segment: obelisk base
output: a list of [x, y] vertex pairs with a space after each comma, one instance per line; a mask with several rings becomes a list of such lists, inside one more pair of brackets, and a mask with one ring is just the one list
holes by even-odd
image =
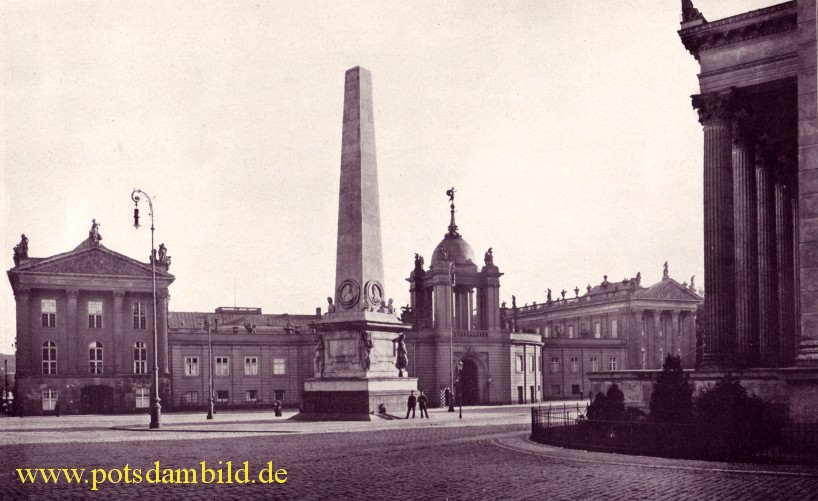
[[368, 421], [379, 412], [379, 407], [383, 404], [388, 415], [400, 415], [406, 411], [407, 401], [412, 390], [418, 395], [417, 383], [418, 378], [401, 377], [385, 378], [309, 379], [304, 382], [305, 390], [302, 397], [302, 411], [296, 419], [315, 421], [335, 420], [342, 421]]

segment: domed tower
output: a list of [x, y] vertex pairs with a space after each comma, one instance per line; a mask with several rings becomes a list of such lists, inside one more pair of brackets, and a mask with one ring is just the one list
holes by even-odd
[[[413, 323], [418, 376], [420, 388], [442, 392], [451, 387], [454, 379], [452, 372], [458, 361], [464, 361], [463, 380], [469, 382], [463, 390], [464, 403], [482, 403], [499, 400], [500, 396], [489, 388], [493, 372], [500, 370], [503, 354], [490, 355], [508, 338], [508, 332], [502, 330], [499, 302], [499, 279], [502, 274], [494, 264], [492, 249], [486, 251], [482, 268], [477, 263], [473, 249], [459, 233], [455, 220], [454, 189], [448, 190], [451, 217], [447, 232], [441, 242], [434, 249], [428, 269], [424, 268], [424, 257], [415, 254], [415, 267], [407, 280], [410, 284], [411, 314], [403, 320]], [[496, 357], [494, 368], [489, 362]], [[434, 400], [442, 394], [429, 397]]]

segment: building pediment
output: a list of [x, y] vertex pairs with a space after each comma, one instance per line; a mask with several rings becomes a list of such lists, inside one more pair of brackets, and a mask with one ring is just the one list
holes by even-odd
[[[26, 263], [11, 271], [15, 272], [47, 275], [52, 274], [61, 274], [142, 278], [150, 278], [152, 274], [151, 266], [109, 250], [101, 245], [84, 248], [80, 247], [67, 253]], [[157, 277], [174, 278], [169, 273], [157, 268], [156, 272]]]
[[637, 292], [637, 297], [645, 299], [651, 299], [701, 301], [701, 298], [696, 294], [672, 279], [666, 279], [646, 289], [641, 290]]

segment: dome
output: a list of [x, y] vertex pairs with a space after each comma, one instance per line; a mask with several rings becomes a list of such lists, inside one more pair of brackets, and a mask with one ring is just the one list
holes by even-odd
[[432, 257], [432, 264], [443, 262], [454, 261], [455, 265], [467, 264], [476, 266], [474, 253], [471, 246], [459, 235], [455, 236], [447, 234], [434, 251]]

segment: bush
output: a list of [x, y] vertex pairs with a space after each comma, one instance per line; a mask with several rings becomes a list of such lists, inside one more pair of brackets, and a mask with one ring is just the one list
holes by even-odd
[[729, 374], [725, 378], [717, 382], [713, 388], [706, 391], [695, 400], [695, 415], [697, 424], [703, 428], [703, 441], [712, 455], [728, 458], [742, 459], [764, 449], [777, 441], [781, 430], [786, 421], [786, 414], [783, 407], [767, 403], [754, 396], [748, 396], [745, 388]]
[[596, 395], [593, 403], [588, 408], [588, 420], [614, 421], [620, 421], [625, 419], [626, 412], [624, 402], [624, 395], [616, 384], [612, 384], [604, 396], [601, 392]]
[[687, 381], [681, 365], [681, 358], [673, 355], [668, 355], [663, 364], [663, 368], [656, 381], [650, 401], [650, 421], [661, 423], [687, 423], [691, 421], [693, 416], [693, 402], [692, 398], [693, 388]]

